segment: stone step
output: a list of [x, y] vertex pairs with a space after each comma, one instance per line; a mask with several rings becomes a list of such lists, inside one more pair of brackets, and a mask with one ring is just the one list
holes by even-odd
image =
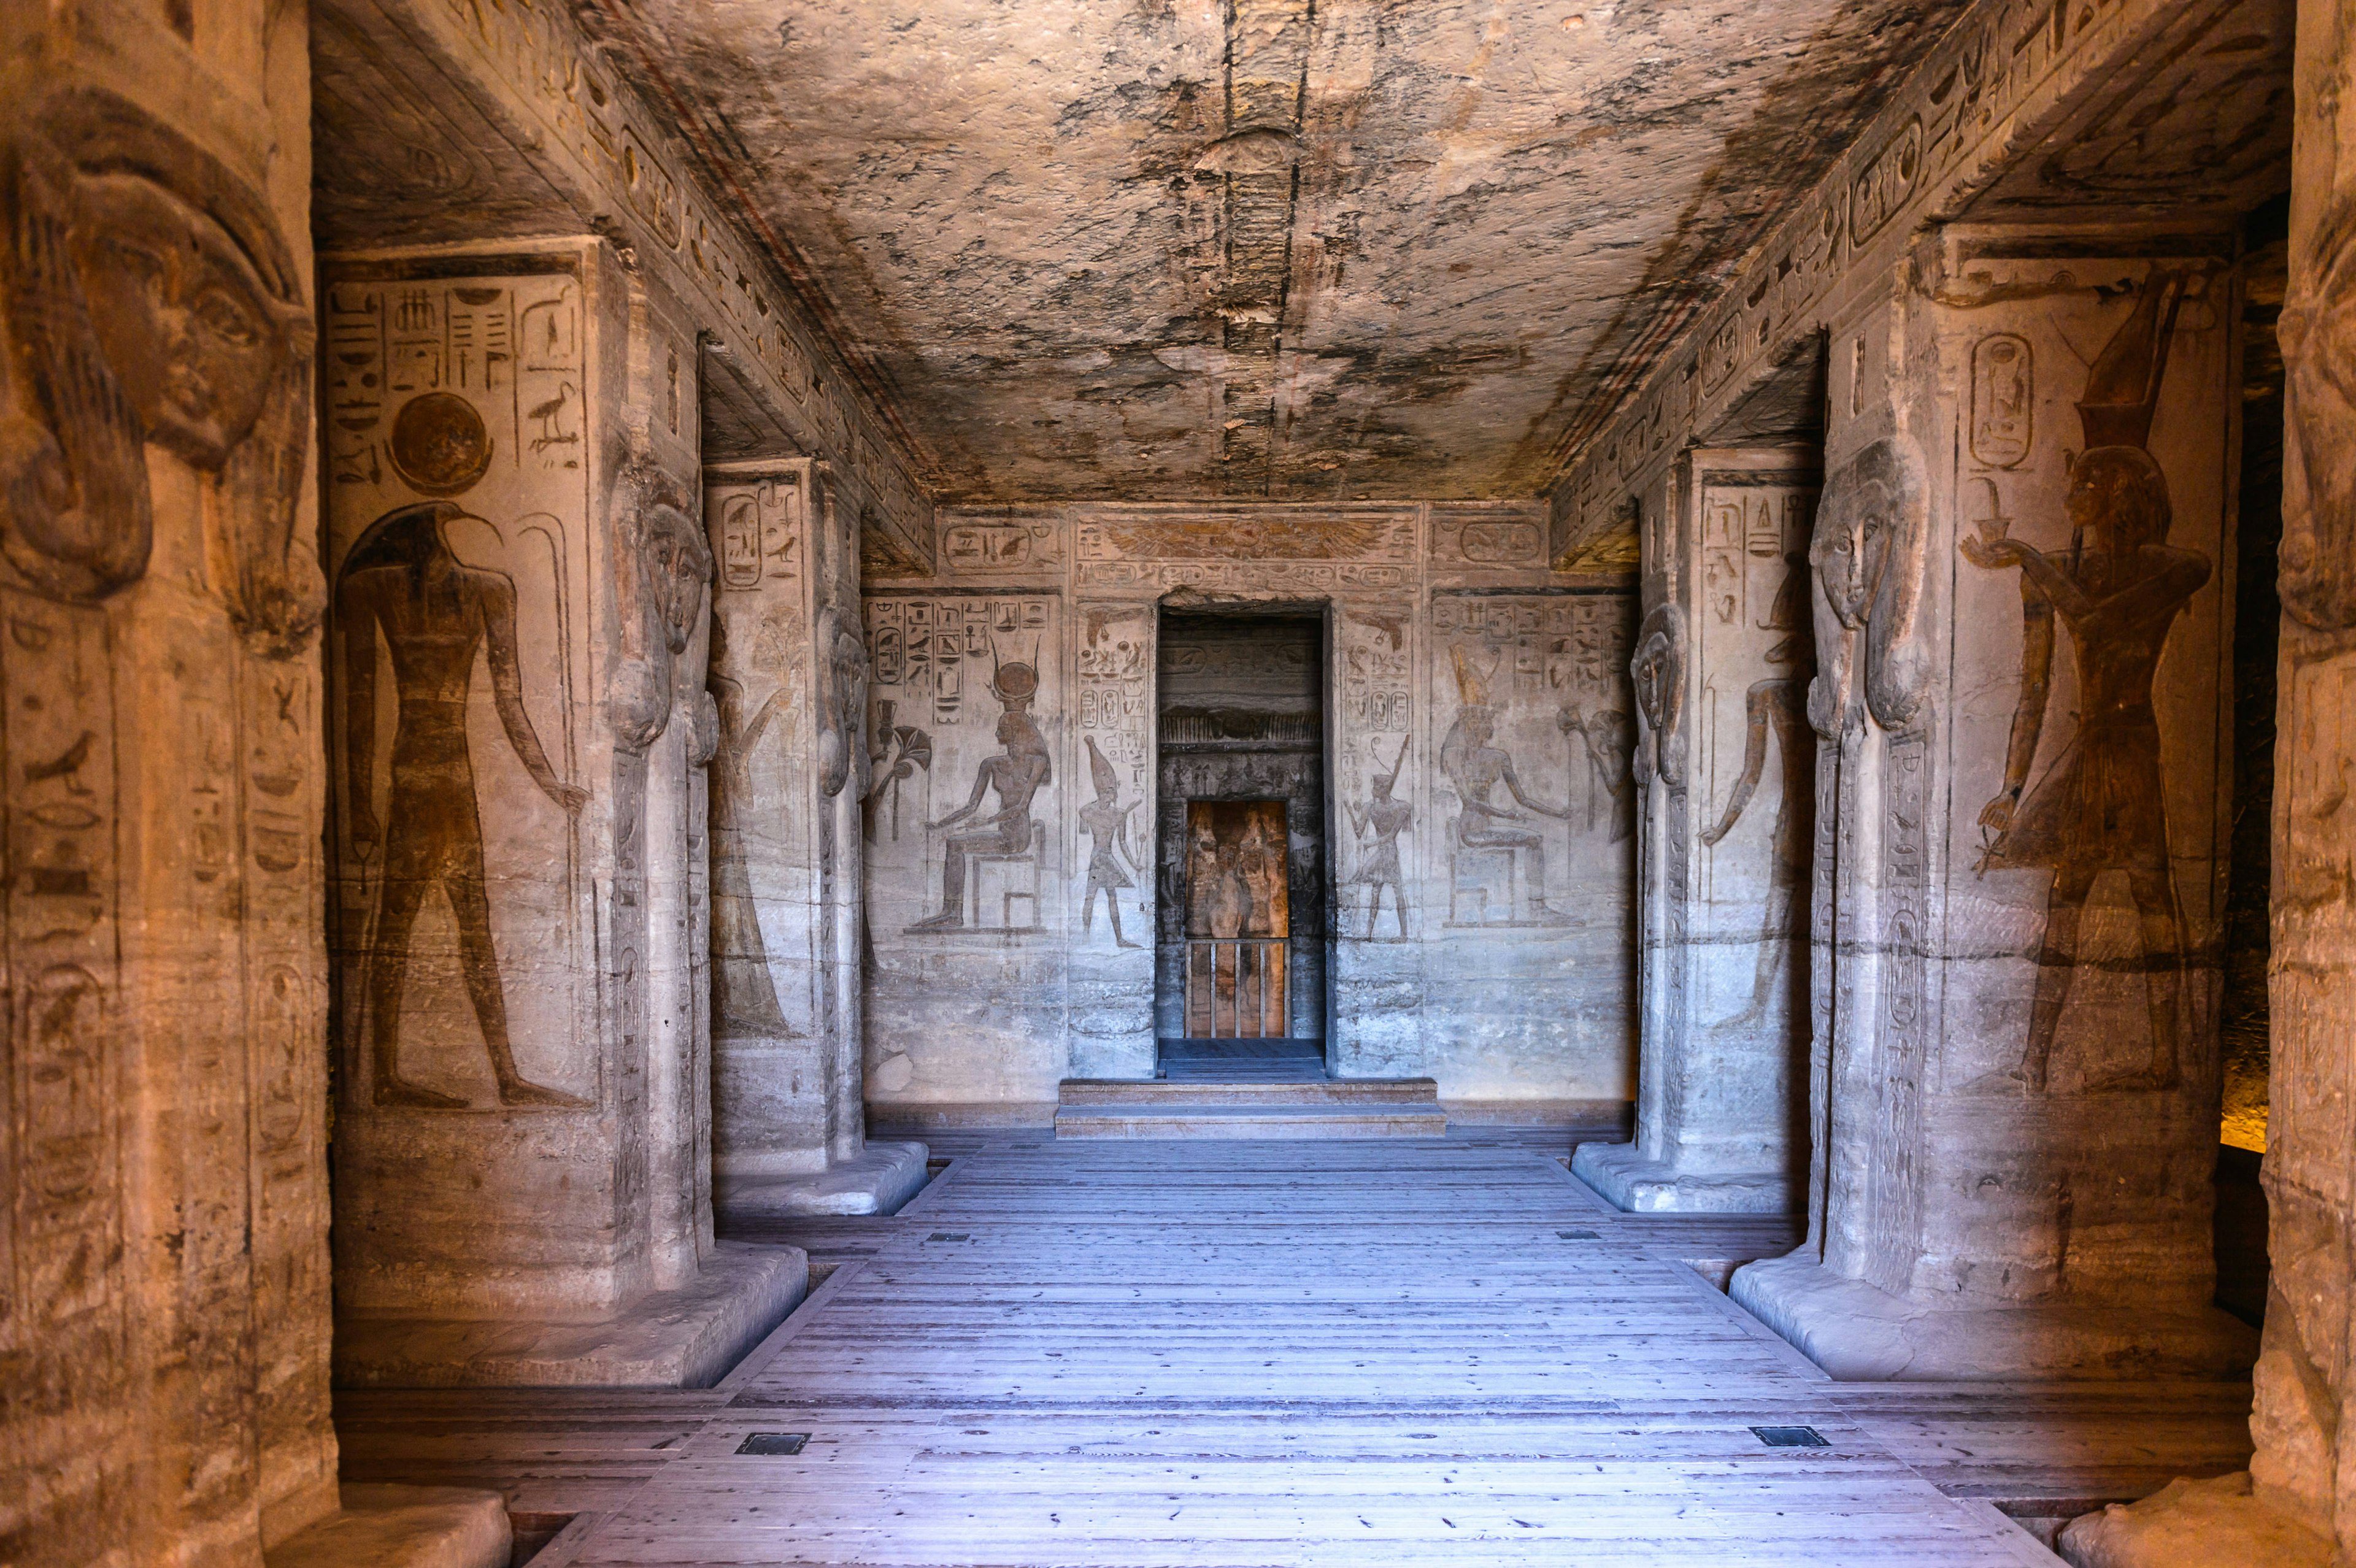
[[1194, 1139], [1324, 1139], [1440, 1138], [1446, 1135], [1446, 1115], [1435, 1101], [1425, 1104], [1333, 1105], [1115, 1104], [1060, 1107], [1055, 1122], [1057, 1138]]
[[1060, 1107], [1115, 1105], [1160, 1108], [1193, 1106], [1344, 1107], [1419, 1105], [1438, 1111], [1436, 1080], [1423, 1077], [1385, 1080], [1314, 1079], [1250, 1082], [1174, 1080], [1137, 1081], [1066, 1079], [1059, 1086]]

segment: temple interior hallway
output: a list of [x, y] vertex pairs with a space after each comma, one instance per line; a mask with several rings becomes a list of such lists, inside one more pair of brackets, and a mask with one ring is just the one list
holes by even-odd
[[[1976, 1386], [1831, 1382], [1679, 1260], [1759, 1256], [1792, 1244], [1786, 1221], [1630, 1216], [1606, 1207], [1564, 1170], [1555, 1139], [1462, 1130], [1445, 1141], [1059, 1144], [1038, 1136], [973, 1141], [899, 1217], [777, 1223], [831, 1273], [809, 1303], [714, 1390], [654, 1393], [530, 1391], [341, 1395], [345, 1477], [500, 1486], [525, 1526], [570, 1524], [533, 1562], [561, 1564], [1697, 1563], [2016, 1564], [2055, 1561], [2004, 1513], [2065, 1515], [2246, 1462], [2247, 1384]], [[754, 1433], [808, 1433], [798, 1456], [738, 1456]], [[1813, 1425], [1826, 1447], [1768, 1448], [1751, 1426]]]

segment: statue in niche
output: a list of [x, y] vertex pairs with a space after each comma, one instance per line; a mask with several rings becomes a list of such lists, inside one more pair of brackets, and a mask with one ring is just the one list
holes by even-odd
[[[1700, 834], [1703, 844], [1713, 847], [1722, 841], [1740, 819], [1763, 774], [1771, 734], [1781, 763], [1781, 793], [1770, 835], [1769, 887], [1751, 999], [1746, 1008], [1719, 1026], [1731, 1030], [1754, 1027], [1766, 1017], [1775, 980], [1783, 965], [1798, 888], [1809, 877], [1813, 840], [1815, 752], [1806, 714], [1809, 671], [1762, 678], [1748, 688], [1745, 704], [1746, 728], [1743, 766], [1718, 824]], [[1769, 665], [1798, 663], [1803, 656], [1796, 638], [1785, 638], [1766, 655]]]
[[1366, 940], [1374, 940], [1385, 888], [1392, 892], [1399, 939], [1407, 938], [1407, 905], [1398, 838], [1412, 825], [1413, 806], [1392, 796], [1412, 739], [1405, 737], [1390, 770], [1372, 775], [1370, 782], [1371, 800], [1365, 805], [1350, 806], [1355, 836], [1362, 840], [1373, 836], [1355, 882], [1366, 890], [1368, 911]]
[[[505, 574], [463, 565], [449, 549], [443, 531], [451, 521], [471, 516], [451, 500], [406, 505], [379, 518], [360, 536], [343, 564], [335, 603], [345, 641], [347, 751], [350, 833], [364, 863], [381, 843], [383, 859], [374, 914], [366, 939], [365, 1002], [372, 1028], [372, 1098], [377, 1105], [462, 1110], [469, 1102], [410, 1082], [400, 1073], [401, 1008], [414, 921], [429, 891], [442, 890], [457, 927], [462, 971], [504, 1105], [585, 1107], [585, 1100], [524, 1080], [513, 1060], [500, 971], [490, 927], [482, 830], [466, 729], [469, 689], [477, 652], [487, 653], [496, 711], [510, 744], [533, 781], [570, 816], [578, 817], [588, 792], [556, 777], [525, 708], [518, 660], [514, 586]], [[398, 706], [382, 833], [373, 809], [379, 632], [390, 653]]]
[[1117, 946], [1134, 950], [1141, 944], [1126, 939], [1121, 928], [1119, 892], [1136, 885], [1125, 868], [1144, 872], [1129, 845], [1129, 819], [1138, 803], [1119, 805], [1118, 773], [1090, 737], [1086, 740], [1096, 798], [1076, 813], [1081, 828], [1090, 836], [1092, 845], [1083, 906], [1083, 937], [1091, 932], [1093, 910], [1098, 893], [1102, 891]]
[[1817, 732], [1830, 739], [1856, 731], [1866, 711], [1889, 731], [1913, 723], [1928, 687], [1929, 656], [1917, 632], [1925, 566], [1927, 506], [1919, 461], [1910, 447], [1887, 439], [1871, 443], [1828, 480], [1819, 504], [1808, 554], [1816, 581], [1815, 643], [1820, 670], [1809, 691], [1809, 718]]
[[1000, 807], [979, 830], [952, 835], [945, 843], [940, 910], [905, 928], [909, 935], [965, 929], [964, 903], [969, 858], [976, 855], [1023, 856], [1033, 853], [1044, 831], [1031, 814], [1036, 794], [1052, 781], [1052, 759], [1046, 743], [1030, 710], [1040, 682], [1034, 664], [1015, 662], [995, 668], [989, 688], [1002, 707], [995, 735], [1001, 751], [980, 763], [967, 803], [949, 816], [926, 825], [928, 832], [943, 831], [975, 816], [989, 793], [997, 793]]
[[[2069, 552], [2057, 558], [2008, 536], [1998, 519], [1958, 543], [1965, 559], [1982, 570], [2020, 569], [2024, 635], [2021, 688], [2008, 746], [2004, 787], [1978, 816], [1988, 841], [1977, 869], [2035, 868], [2052, 872], [2028, 1040], [2015, 1077], [2038, 1093], [2047, 1086], [2051, 1048], [2075, 972], [2080, 919], [2095, 880], [2107, 870], [2124, 871], [2140, 920], [2151, 1048], [2147, 1066], [2099, 1081], [2094, 1089], [2172, 1089], [2179, 1083], [2179, 1032], [2185, 991], [2183, 917], [2169, 846], [2163, 762], [2151, 688], [2167, 638], [2178, 618], [2212, 573], [2203, 553], [2165, 544], [2172, 515], [2166, 476], [2145, 449], [2188, 276], [2162, 271], [2148, 278], [2135, 309], [2090, 368], [2086, 399], [2077, 406], [2088, 446], [2071, 465], [2065, 505], [2072, 533]], [[2026, 787], [2043, 735], [2058, 620], [2071, 639], [2081, 713], [2076, 731], [2032, 790]]]
[[1629, 715], [1616, 708], [1607, 708], [1589, 718], [1575, 702], [1561, 710], [1558, 722], [1566, 734], [1579, 735], [1591, 769], [1594, 787], [1590, 790], [1588, 826], [1590, 832], [1596, 826], [1596, 792], [1612, 802], [1612, 822], [1609, 842], [1623, 842], [1634, 832], [1636, 800], [1632, 761], [1635, 737]]
[[1494, 744], [1496, 712], [1490, 701], [1488, 681], [1494, 670], [1485, 675], [1474, 669], [1462, 643], [1451, 647], [1461, 707], [1440, 747], [1440, 766], [1459, 797], [1461, 808], [1452, 827], [1457, 851], [1506, 851], [1522, 860], [1528, 909], [1523, 923], [1566, 924], [1569, 919], [1547, 904], [1544, 839], [1517, 811], [1494, 804], [1491, 794], [1501, 782], [1522, 809], [1567, 823], [1570, 811], [1532, 801], [1521, 783], [1510, 754]]
[[286, 248], [262, 196], [177, 133], [112, 95], [88, 90], [61, 94], [30, 117], [30, 127], [0, 151], [0, 553], [37, 589], [64, 598], [102, 598], [144, 573], [154, 536], [145, 444], [164, 447], [220, 485], [218, 515], [232, 533], [231, 581], [223, 583], [240, 634], [262, 656], [284, 658], [307, 642], [320, 613], [316, 570], [293, 538], [312, 432], [312, 317]]
[[752, 772], [752, 757], [787, 699], [787, 688], [780, 682], [747, 720], [744, 689], [741, 682], [718, 672], [728, 664], [727, 621], [718, 617], [712, 622], [709, 688], [715, 705], [717, 727], [709, 827], [712, 871], [711, 923], [717, 1027], [771, 1038], [791, 1038], [769, 967], [744, 845], [744, 826], [756, 799]]

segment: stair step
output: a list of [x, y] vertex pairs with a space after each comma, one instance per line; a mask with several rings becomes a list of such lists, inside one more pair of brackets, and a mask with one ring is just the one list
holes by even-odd
[[1189, 1106], [1340, 1107], [1422, 1105], [1438, 1112], [1436, 1080], [1426, 1077], [1391, 1080], [1326, 1080], [1236, 1082], [1090, 1080], [1066, 1079], [1059, 1086], [1060, 1106], [1113, 1106], [1161, 1109]]
[[1055, 1116], [1057, 1138], [1212, 1139], [1356, 1139], [1398, 1137], [1436, 1138], [1446, 1136], [1446, 1116], [1435, 1101], [1421, 1104], [1301, 1105], [1164, 1104], [1140, 1104], [1064, 1106]]

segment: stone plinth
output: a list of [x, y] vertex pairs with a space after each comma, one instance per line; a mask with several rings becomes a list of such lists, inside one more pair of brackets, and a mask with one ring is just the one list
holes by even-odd
[[579, 1322], [513, 1314], [475, 1318], [345, 1313], [338, 1320], [334, 1362], [337, 1381], [345, 1386], [396, 1388], [509, 1386], [708, 1387], [779, 1324], [808, 1292], [808, 1258], [800, 1249], [719, 1243], [685, 1285], [641, 1294], [620, 1312]]
[[2230, 600], [2218, 577], [2233, 552], [2226, 497], [2237, 293], [2229, 242], [2190, 242], [2165, 256], [2056, 252], [2050, 240], [1951, 229], [1917, 258], [1920, 283], [1860, 306], [1835, 327], [1826, 484], [1810, 551], [1818, 668], [1807, 711], [1820, 740], [1813, 921], [1815, 1174], [1809, 1239], [1800, 1253], [1739, 1272], [1731, 1294], [1839, 1376], [2208, 1374], [2247, 1363], [2249, 1331], [2212, 1306], [2211, 1195], [2220, 1111], [2215, 1013], [2228, 799], [2220, 731], [2228, 699]]
[[2151, 1498], [2079, 1518], [2064, 1528], [2056, 1547], [2060, 1557], [2078, 1568], [2326, 1568], [2336, 1561], [2330, 1541], [2254, 1497], [2250, 1475], [2245, 1472], [2202, 1481], [2179, 1479]]
[[266, 1552], [264, 1568], [509, 1568], [514, 1532], [498, 1493], [453, 1488], [354, 1484], [340, 1488], [340, 1509]]
[[897, 1212], [927, 1181], [927, 1148], [923, 1143], [868, 1141], [857, 1157], [830, 1163], [824, 1171], [800, 1176], [767, 1176], [720, 1177], [714, 1203], [722, 1221], [799, 1216], [891, 1215]]

